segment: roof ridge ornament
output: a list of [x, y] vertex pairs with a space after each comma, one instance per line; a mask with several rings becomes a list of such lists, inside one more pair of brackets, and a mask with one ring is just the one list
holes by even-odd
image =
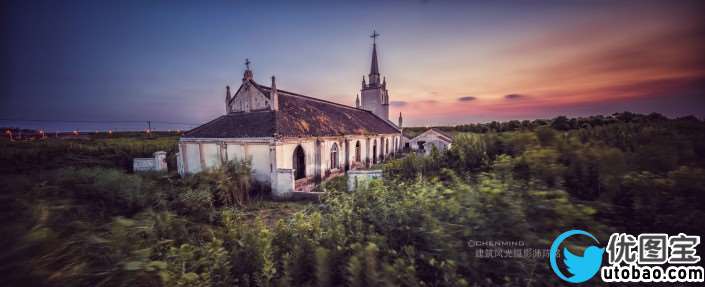
[[249, 58], [246, 58], [245, 61], [246, 70], [244, 71], [243, 80], [242, 78], [243, 82], [244, 82], [248, 80], [252, 80], [253, 78], [253, 73], [250, 68], [250, 62]]

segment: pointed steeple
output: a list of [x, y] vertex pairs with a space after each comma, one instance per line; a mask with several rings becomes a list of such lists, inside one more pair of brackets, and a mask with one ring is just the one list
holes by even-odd
[[403, 127], [402, 126], [402, 121], [403, 121], [402, 117], [402, 113], [401, 112], [399, 113], [398, 124], [399, 128]]
[[371, 66], [370, 75], [379, 75], [379, 71], [378, 60], [376, 49], [376, 43], [373, 44], [373, 49]]
[[358, 108], [360, 108], [360, 103], [359, 94], [357, 94], [356, 97], [355, 107]]
[[371, 66], [370, 71], [369, 78], [369, 82], [370, 86], [374, 87], [378, 87], [381, 83], [380, 82], [380, 75], [379, 71], [378, 58], [376, 48], [376, 38], [380, 35], [375, 31], [373, 31], [372, 35], [369, 36], [374, 39], [373, 40], [373, 46]]
[[375, 31], [369, 36], [373, 39], [372, 56], [370, 70], [370, 72], [367, 78], [367, 82], [365, 82], [365, 77], [363, 76], [362, 88], [360, 95], [360, 103], [359, 108], [370, 111], [377, 116], [385, 120], [389, 120], [389, 96], [386, 87], [386, 79], [383, 80], [380, 74], [379, 67], [378, 56], [376, 46], [376, 39], [380, 35]]

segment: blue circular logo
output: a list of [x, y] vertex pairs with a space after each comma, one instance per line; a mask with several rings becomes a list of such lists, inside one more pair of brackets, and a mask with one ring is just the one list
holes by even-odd
[[589, 237], [599, 244], [599, 241], [591, 234], [582, 230], [570, 230], [558, 236], [553, 242], [550, 249], [550, 264], [555, 274], [563, 280], [572, 283], [579, 283], [584, 282], [592, 278], [599, 270], [602, 264], [604, 249], [594, 245], [588, 246], [585, 250], [583, 255], [579, 256], [570, 252], [567, 248], [563, 247], [563, 260], [571, 276], [567, 276], [560, 271], [557, 264], [556, 259], [559, 247], [562, 242], [568, 238], [575, 235], [584, 235]]

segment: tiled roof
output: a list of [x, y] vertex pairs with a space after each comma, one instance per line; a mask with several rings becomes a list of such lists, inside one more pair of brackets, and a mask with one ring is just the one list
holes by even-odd
[[266, 110], [247, 113], [233, 113], [221, 116], [211, 121], [189, 131], [184, 134], [183, 138], [242, 138], [265, 137], [271, 137], [275, 130], [274, 122], [275, 116], [273, 111]]
[[[261, 111], [233, 113], [221, 116], [207, 123], [185, 133], [184, 138], [232, 138], [255, 137], [293, 137], [326, 136], [373, 134], [385, 134], [398, 133], [399, 131], [395, 126], [368, 111], [281, 90], [277, 90], [279, 97], [279, 111], [265, 110]], [[270, 87], [254, 84], [268, 97], [271, 92]]]

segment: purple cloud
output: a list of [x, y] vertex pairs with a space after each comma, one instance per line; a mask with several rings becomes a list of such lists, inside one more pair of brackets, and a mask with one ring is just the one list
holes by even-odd
[[466, 96], [462, 97], [459, 97], [457, 100], [461, 102], [468, 102], [476, 100], [478, 98], [471, 96]]
[[509, 94], [504, 96], [504, 98], [508, 100], [512, 100], [523, 99], [527, 97], [526, 95], [518, 94]]

